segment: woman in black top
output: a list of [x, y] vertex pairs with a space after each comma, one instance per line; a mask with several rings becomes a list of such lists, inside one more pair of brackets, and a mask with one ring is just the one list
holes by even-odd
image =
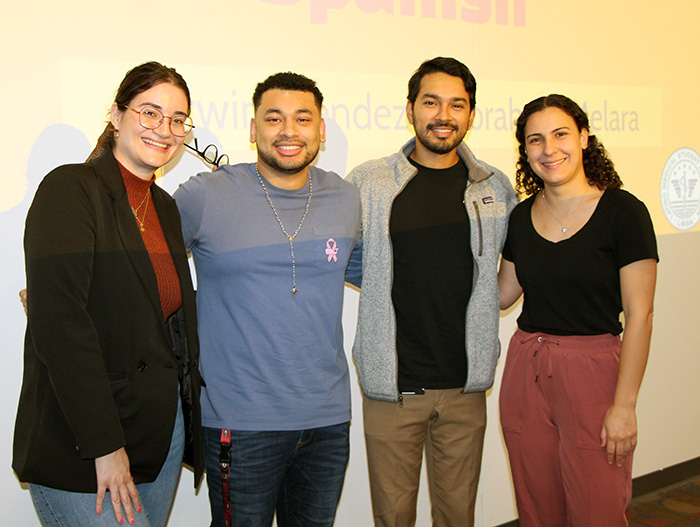
[[[548, 95], [527, 104], [517, 122], [516, 135], [519, 145], [516, 181], [519, 193], [531, 196], [516, 207], [510, 218], [508, 235], [499, 274], [501, 309], [507, 309], [524, 293], [523, 308], [508, 353], [500, 397], [501, 421], [509, 453], [521, 526], [627, 526], [624, 513], [631, 497], [631, 458], [637, 442], [636, 400], [647, 360], [652, 326], [653, 300], [658, 259], [653, 227], [645, 205], [619, 187], [623, 185], [603, 147], [591, 133], [586, 114], [575, 102], [561, 95]], [[625, 320], [624, 339], [619, 316], [623, 311]]]

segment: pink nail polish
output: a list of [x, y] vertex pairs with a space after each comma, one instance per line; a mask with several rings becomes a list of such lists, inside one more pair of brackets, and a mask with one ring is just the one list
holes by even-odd
[[119, 523], [122, 524], [124, 522], [123, 518], [119, 520]]
[[98, 509], [97, 514], [100, 515], [102, 511], [100, 509], [99, 511]]
[[141, 512], [141, 507], [138, 507], [137, 512], [141, 513], [139, 512]]
[[135, 519], [132, 519], [130, 522], [130, 524], [133, 524], [131, 525], [135, 524]]

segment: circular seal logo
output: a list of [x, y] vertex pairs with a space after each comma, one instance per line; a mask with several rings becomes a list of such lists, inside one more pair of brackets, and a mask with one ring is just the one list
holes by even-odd
[[700, 155], [693, 149], [684, 147], [677, 150], [670, 156], [665, 165], [662, 176], [660, 192], [662, 207], [666, 217], [673, 227], [679, 230], [688, 230], [694, 227], [700, 220]]

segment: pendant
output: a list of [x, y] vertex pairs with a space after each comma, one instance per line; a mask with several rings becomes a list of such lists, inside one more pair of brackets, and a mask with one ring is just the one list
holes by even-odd
[[141, 232], [145, 232], [145, 227], [141, 226], [140, 229]]
[[562, 233], [566, 233], [567, 230], [566, 227], [562, 227]]
[[298, 291], [296, 287], [295, 287], [290, 291], [293, 293], [294, 299], [296, 296], [297, 291]]

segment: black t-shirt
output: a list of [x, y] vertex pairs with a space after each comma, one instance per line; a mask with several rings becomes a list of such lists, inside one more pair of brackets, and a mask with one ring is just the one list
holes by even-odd
[[524, 292], [522, 313], [518, 319], [518, 326], [526, 332], [542, 332], [557, 335], [593, 335], [609, 333], [616, 335], [621, 334], [622, 326], [619, 317], [622, 310], [619, 269], [635, 261], [652, 258], [658, 260], [656, 240], [650, 216], [644, 204], [628, 192], [618, 189], [607, 189], [601, 197], [594, 212], [586, 224], [570, 238], [556, 243], [547, 240], [539, 235], [532, 224], [531, 211], [536, 195], [517, 205], [510, 217], [507, 238], [502, 257], [515, 263], [517, 276]]
[[467, 370], [465, 343], [465, 327], [466, 309], [472, 287], [473, 259], [471, 251], [469, 221], [464, 204], [464, 195], [468, 179], [468, 168], [461, 162], [447, 169], [433, 169], [421, 166], [410, 160], [419, 170], [395, 199], [391, 210], [390, 231], [393, 253], [393, 272], [392, 299], [396, 313], [399, 390], [406, 391], [422, 388], [437, 389], [462, 388], [466, 382]]

